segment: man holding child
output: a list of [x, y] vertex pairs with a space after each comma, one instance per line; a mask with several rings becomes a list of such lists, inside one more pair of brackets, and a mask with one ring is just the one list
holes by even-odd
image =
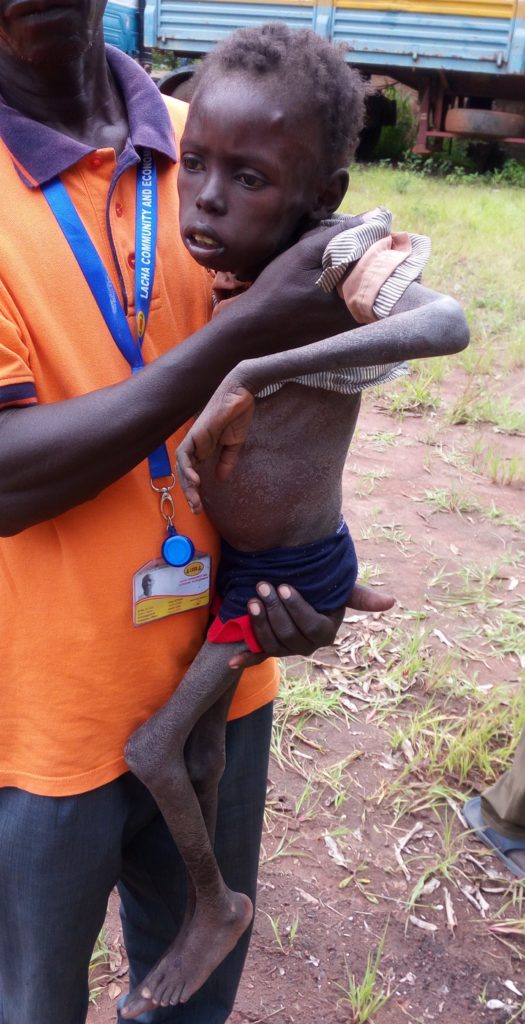
[[[177, 227], [177, 141], [183, 126], [183, 105], [164, 100], [140, 68], [118, 51], [104, 49], [101, 0], [0, 0], [0, 205], [0, 592], [3, 622], [0, 643], [2, 674], [0, 781], [0, 1017], [2, 1024], [82, 1024], [87, 1013], [87, 966], [112, 887], [119, 883], [132, 986], [141, 980], [175, 936], [184, 912], [184, 873], [176, 850], [150, 794], [128, 773], [122, 750], [130, 733], [165, 702], [201, 644], [209, 615], [203, 603], [188, 614], [167, 614], [138, 628], [133, 626], [133, 578], [157, 558], [173, 524], [203, 552], [216, 558], [219, 540], [204, 517], [194, 521], [172, 480], [173, 455], [185, 426], [240, 357], [270, 353], [274, 337], [291, 347], [343, 330], [347, 315], [338, 300], [314, 288], [326, 239], [307, 239], [267, 268], [247, 295], [212, 323], [209, 280], [180, 243]], [[227, 736], [227, 768], [221, 784], [216, 853], [232, 888], [255, 893], [276, 668], [271, 659], [246, 671], [236, 694]], [[250, 607], [255, 635], [266, 654], [307, 653], [333, 638], [338, 620], [316, 613], [289, 587], [279, 592], [263, 583]], [[222, 1024], [231, 1010], [248, 943], [247, 935], [211, 979], [186, 1006], [155, 1012], [154, 1020], [187, 1024]], [[145, 202], [144, 168], [153, 155], [159, 202], [153, 212], [155, 268], [144, 296], [139, 286], [144, 233], [135, 235], [136, 212]], [[239, 663], [248, 666], [257, 659], [241, 655]]]

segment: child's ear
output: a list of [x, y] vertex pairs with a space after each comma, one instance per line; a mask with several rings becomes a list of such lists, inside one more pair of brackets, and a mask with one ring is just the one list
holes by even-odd
[[315, 208], [312, 212], [312, 216], [314, 220], [318, 221], [329, 218], [337, 209], [340, 205], [346, 193], [349, 183], [349, 174], [347, 168], [341, 168], [334, 172], [321, 183], [321, 185]]

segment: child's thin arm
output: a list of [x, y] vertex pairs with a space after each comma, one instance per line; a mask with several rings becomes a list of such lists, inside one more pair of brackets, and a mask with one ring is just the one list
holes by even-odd
[[407, 289], [389, 317], [300, 348], [242, 362], [226, 377], [192, 427], [179, 448], [177, 456], [180, 479], [193, 512], [201, 511], [197, 465], [220, 449], [216, 470], [217, 477], [224, 480], [230, 475], [246, 438], [253, 413], [255, 395], [271, 384], [311, 373], [399, 362], [410, 359], [450, 354], [460, 351], [468, 345], [469, 333], [464, 315], [457, 301], [413, 283]]
[[365, 367], [420, 358], [452, 354], [462, 350], [468, 345], [469, 337], [468, 327], [462, 310], [458, 303], [450, 297], [432, 291], [418, 284], [411, 284], [397, 304], [389, 317], [300, 348], [242, 362], [228, 376], [230, 383], [242, 384], [255, 394], [272, 383], [311, 373], [356, 367]]

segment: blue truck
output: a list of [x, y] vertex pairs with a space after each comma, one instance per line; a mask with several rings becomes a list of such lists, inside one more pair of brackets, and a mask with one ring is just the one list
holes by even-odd
[[144, 7], [143, 0], [109, 0], [104, 15], [104, 33], [107, 42], [117, 47], [129, 55], [141, 60], [145, 60], [144, 35], [143, 31], [144, 25], [143, 11]]
[[[456, 136], [498, 139], [525, 144], [525, 0], [312, 0], [275, 0], [271, 3], [242, 0], [109, 0], [104, 22], [107, 40], [146, 63], [151, 62], [151, 49], [170, 51], [179, 57], [197, 59], [235, 28], [283, 19], [292, 27], [310, 27], [332, 41], [346, 45], [347, 60], [367, 76], [387, 76], [418, 91], [419, 123], [415, 151], [426, 152], [435, 141]], [[369, 108], [369, 128], [378, 128], [381, 121], [389, 120], [388, 106], [379, 102]], [[179, 72], [165, 78], [161, 91], [177, 93], [184, 75]]]

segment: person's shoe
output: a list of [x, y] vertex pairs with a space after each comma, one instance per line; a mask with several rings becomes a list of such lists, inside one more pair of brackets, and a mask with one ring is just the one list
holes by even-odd
[[512, 858], [512, 854], [519, 851], [525, 853], [525, 840], [521, 840], [504, 836], [485, 824], [482, 814], [481, 803], [481, 797], [477, 796], [467, 801], [463, 808], [463, 815], [467, 823], [475, 834], [477, 839], [481, 841], [495, 853], [509, 871], [516, 877], [520, 879], [525, 879], [525, 867]]

